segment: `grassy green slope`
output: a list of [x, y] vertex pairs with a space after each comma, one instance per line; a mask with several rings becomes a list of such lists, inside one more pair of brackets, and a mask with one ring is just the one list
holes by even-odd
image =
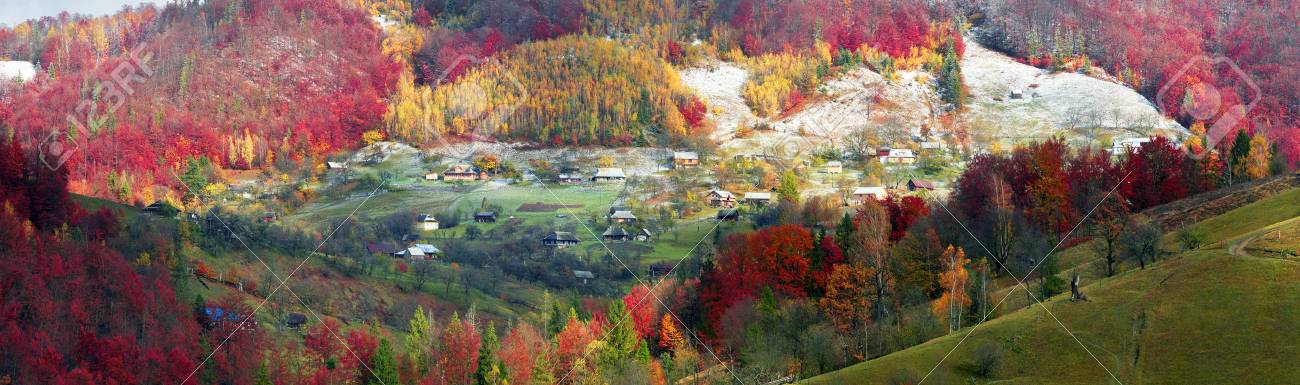
[[[1115, 383], [1107, 369], [1123, 384], [1262, 383], [1300, 383], [1300, 366], [1287, 363], [1300, 352], [1300, 301], [1300, 262], [1277, 259], [1232, 255], [1220, 244], [1164, 260], [1143, 270], [1134, 269], [1084, 287], [1089, 302], [1069, 302], [1065, 294], [1045, 301], [1046, 308], [1035, 306], [896, 353], [810, 379], [808, 384], [885, 384], [905, 371], [920, 379], [951, 352], [925, 383], [1074, 384]], [[1217, 242], [1300, 215], [1300, 188], [1265, 199], [1193, 225]], [[990, 344], [999, 346], [1003, 352], [1000, 367], [988, 378], [975, 375], [973, 353], [977, 347]], [[1091, 355], [1063, 328], [1062, 323], [1091, 351]]]

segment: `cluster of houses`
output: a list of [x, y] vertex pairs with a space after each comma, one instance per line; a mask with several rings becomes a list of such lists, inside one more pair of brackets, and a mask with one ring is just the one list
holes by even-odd
[[[629, 209], [618, 207], [614, 207], [609, 210], [608, 220], [611, 225], [600, 235], [604, 242], [625, 242], [629, 241], [644, 242], [649, 242], [653, 240], [653, 234], [646, 228], [637, 226], [638, 219]], [[545, 236], [542, 240], [543, 246], [557, 248], [576, 246], [580, 241], [572, 232], [554, 231]]]
[[734, 194], [728, 191], [715, 189], [708, 191], [705, 195], [705, 202], [709, 207], [735, 208], [738, 203], [742, 203], [757, 206], [764, 206], [770, 204], [773, 200], [773, 193], [769, 192], [746, 192], [743, 198], [739, 198]]
[[383, 243], [371, 243], [367, 245], [367, 251], [373, 255], [387, 255], [396, 258], [412, 261], [427, 261], [436, 260], [443, 252], [438, 248], [430, 244], [418, 243], [412, 239], [408, 238], [405, 246], [395, 249], [391, 245]]

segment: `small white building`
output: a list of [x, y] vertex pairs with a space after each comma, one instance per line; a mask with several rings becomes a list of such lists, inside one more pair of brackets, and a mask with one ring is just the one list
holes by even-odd
[[826, 163], [825, 168], [826, 173], [831, 174], [839, 174], [843, 172], [843, 166], [842, 162], [838, 161], [831, 161]]
[[433, 215], [422, 214], [417, 217], [416, 223], [422, 230], [426, 231], [430, 231], [439, 229], [440, 224], [437, 220]]
[[1149, 137], [1142, 137], [1138, 138], [1128, 138], [1116, 140], [1114, 142], [1111, 150], [1112, 154], [1117, 155], [1125, 154], [1130, 151], [1136, 151], [1140, 149], [1143, 144], [1152, 142]]
[[889, 149], [888, 151], [883, 153], [880, 157], [881, 163], [908, 164], [914, 163], [916, 160], [916, 156], [911, 149]]

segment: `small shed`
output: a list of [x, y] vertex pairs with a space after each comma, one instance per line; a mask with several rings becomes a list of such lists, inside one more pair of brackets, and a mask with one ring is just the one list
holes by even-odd
[[674, 267], [672, 263], [666, 262], [656, 262], [658, 263], [651, 264], [648, 269], [648, 273], [651, 278], [663, 277], [669, 275], [672, 271]]
[[653, 240], [653, 235], [647, 228], [642, 228], [635, 236], [635, 240], [639, 242], [649, 242]]
[[575, 278], [581, 280], [582, 285], [588, 284], [590, 280], [595, 280], [595, 275], [591, 271], [581, 270], [574, 270], [573, 273]]
[[1021, 89], [1012, 89], [1009, 93], [1009, 98], [1012, 99], [1022, 99], [1023, 97], [1023, 90]]
[[543, 245], [548, 247], [563, 248], [577, 245], [579, 241], [573, 234], [569, 232], [554, 231], [542, 239]]
[[474, 215], [474, 221], [478, 223], [495, 223], [497, 220], [497, 212], [485, 211], [483, 212], [479, 212]]
[[838, 161], [831, 161], [826, 163], [825, 168], [826, 173], [831, 174], [839, 174], [843, 172], [843, 166], [842, 162]]
[[738, 209], [725, 209], [719, 211], [716, 216], [716, 219], [720, 221], [735, 221], [739, 220], [740, 215]]
[[339, 162], [327, 161], [326, 163], [327, 169], [332, 170], [345, 170], [349, 168], [345, 162]]

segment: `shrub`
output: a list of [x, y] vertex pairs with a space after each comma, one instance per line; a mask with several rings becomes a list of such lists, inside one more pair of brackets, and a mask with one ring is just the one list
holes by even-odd
[[1207, 235], [1202, 231], [1193, 229], [1186, 227], [1182, 227], [1177, 234], [1177, 238], [1181, 246], [1184, 251], [1196, 249], [1205, 244], [1207, 240]]
[[977, 374], [984, 377], [988, 377], [996, 370], [1000, 363], [1002, 356], [1002, 350], [998, 345], [991, 343], [985, 343], [975, 348], [973, 353], [974, 357], [975, 370]]

